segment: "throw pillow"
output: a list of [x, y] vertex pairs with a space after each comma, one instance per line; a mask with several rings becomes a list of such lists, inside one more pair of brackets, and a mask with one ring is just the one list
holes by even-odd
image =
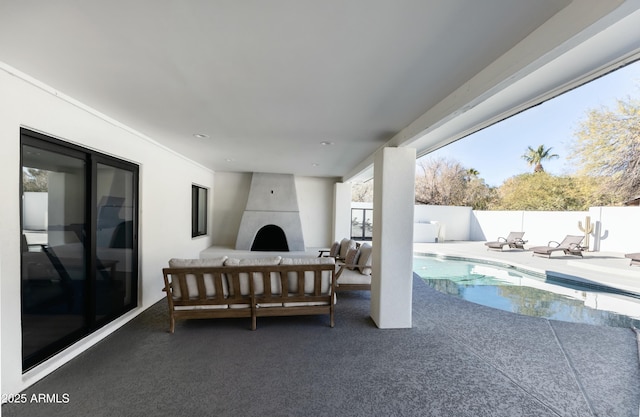
[[359, 259], [360, 253], [359, 249], [354, 248], [350, 248], [347, 252], [345, 259], [345, 264], [350, 265], [354, 265], [352, 266], [347, 266], [348, 269], [353, 270], [355, 269]]
[[330, 249], [329, 256], [334, 258], [338, 256], [339, 255], [340, 247], [340, 242], [336, 241], [337, 242], [334, 242]]
[[371, 275], [372, 256], [372, 247], [369, 243], [365, 243], [360, 246], [359, 251], [360, 249], [360, 255], [358, 261], [358, 268], [361, 274], [366, 275]]
[[340, 252], [339, 256], [341, 259], [345, 259], [347, 254], [347, 251], [352, 248], [356, 248], [356, 243], [355, 241], [350, 239], [345, 238], [341, 241], [340, 246]]

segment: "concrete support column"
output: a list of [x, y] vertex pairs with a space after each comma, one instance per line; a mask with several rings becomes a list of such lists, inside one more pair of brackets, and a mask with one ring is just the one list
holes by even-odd
[[411, 148], [383, 148], [376, 153], [374, 161], [373, 258], [371, 298], [371, 317], [379, 328], [412, 328], [413, 235], [415, 172], [416, 151]]
[[347, 238], [351, 236], [351, 213], [352, 187], [351, 183], [336, 183], [334, 187], [334, 198], [333, 221], [333, 228], [332, 235], [333, 241], [339, 241], [344, 238]]

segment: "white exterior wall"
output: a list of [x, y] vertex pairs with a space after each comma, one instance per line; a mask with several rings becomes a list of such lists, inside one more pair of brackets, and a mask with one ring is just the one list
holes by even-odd
[[523, 230], [523, 217], [525, 212], [521, 211], [472, 211], [472, 217], [470, 235], [469, 240], [474, 241], [491, 241], [495, 240], [499, 237], [505, 237], [511, 231], [519, 232]]
[[[25, 76], [13, 76], [0, 68], [0, 141], [2, 148], [0, 155], [0, 219], [0, 247], [1, 383], [0, 391], [4, 394], [19, 392], [91, 346], [163, 297], [161, 269], [171, 257], [197, 257], [201, 250], [211, 245], [212, 235], [191, 239], [191, 184], [195, 183], [208, 188], [213, 196], [214, 173], [180, 156], [116, 122], [100, 115]], [[19, 203], [20, 165], [19, 130], [21, 126], [29, 128], [66, 141], [138, 164], [140, 168], [139, 189], [140, 228], [139, 233], [140, 255], [139, 292], [140, 296], [138, 308], [82, 340], [43, 364], [23, 375], [21, 365], [20, 238], [21, 233]]]
[[[599, 222], [600, 251], [619, 252], [625, 253], [640, 252], [640, 206], [634, 206], [632, 207], [591, 207], [588, 214], [591, 216], [591, 223], [595, 224]], [[592, 242], [596, 236], [596, 227], [592, 233]], [[583, 215], [580, 220], [585, 223]]]
[[[345, 183], [339, 182], [335, 184], [334, 191], [333, 228], [331, 242], [339, 241], [344, 238], [351, 236], [351, 209], [353, 206], [351, 201], [352, 199], [352, 183]], [[371, 208], [373, 207], [373, 203], [369, 203]]]
[[335, 179], [312, 177], [296, 177], [295, 180], [303, 232], [305, 240], [306, 248], [328, 247], [332, 242], [334, 194]]
[[567, 235], [583, 235], [578, 226], [578, 221], [584, 222], [584, 218], [589, 213], [582, 211], [559, 212], [555, 211], [473, 211], [475, 226], [468, 240], [477, 241], [488, 241], [495, 240], [499, 237], [506, 237], [510, 231], [525, 231], [524, 240], [528, 241], [527, 246], [545, 246], [551, 241], [560, 241]]
[[583, 235], [578, 226], [578, 222], [584, 219], [586, 212], [579, 211], [561, 212], [556, 211], [552, 212], [538, 211], [533, 211], [529, 212], [525, 212], [523, 219], [524, 240], [528, 241], [527, 246], [546, 246], [551, 241], [561, 242], [566, 235]]
[[[525, 231], [524, 239], [528, 241], [527, 246], [545, 245], [551, 240], [560, 241], [568, 234], [577, 235], [584, 235], [577, 222], [582, 222], [583, 228], [586, 222], [586, 216], [590, 216], [594, 229], [590, 235], [590, 250], [627, 253], [639, 251], [638, 233], [640, 229], [640, 207], [593, 207], [588, 211], [573, 211], [569, 212], [545, 211], [473, 211], [474, 221], [469, 240], [475, 241], [494, 240], [501, 236], [505, 237], [510, 231]], [[599, 243], [596, 238], [598, 231], [600, 239]]]
[[[460, 241], [469, 240], [471, 227], [472, 207], [452, 206], [416, 205], [414, 209], [415, 235], [415, 241], [426, 242], [430, 241], [431, 235], [438, 227], [440, 240], [451, 241]], [[437, 221], [437, 225], [433, 223]]]
[[626, 253], [640, 251], [640, 243], [637, 238], [640, 231], [640, 207], [592, 207], [587, 211], [473, 211], [468, 207], [415, 205], [414, 242], [433, 242], [435, 226], [428, 222], [438, 222], [445, 225], [445, 241], [488, 241], [507, 236], [510, 231], [524, 231], [528, 247], [546, 245], [551, 241], [560, 241], [567, 235], [583, 235], [584, 233], [578, 226], [579, 221], [584, 228], [586, 216], [590, 216], [594, 229], [590, 234], [589, 251], [617, 252]]

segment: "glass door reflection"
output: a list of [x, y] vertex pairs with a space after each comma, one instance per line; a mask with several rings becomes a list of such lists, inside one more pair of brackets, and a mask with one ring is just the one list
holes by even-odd
[[122, 169], [98, 162], [96, 173], [97, 182], [96, 189], [97, 193], [96, 206], [97, 219], [95, 235], [96, 239], [96, 261], [95, 268], [96, 276], [94, 292], [95, 296], [95, 316], [98, 320], [121, 312], [135, 300], [135, 274], [134, 251], [137, 247], [134, 231], [135, 211], [134, 173], [129, 170]]
[[72, 338], [85, 327], [85, 291], [87, 279], [87, 256], [85, 243], [86, 217], [85, 207], [86, 191], [86, 165], [84, 159], [62, 154], [53, 151], [24, 145], [23, 152], [22, 210], [22, 264], [21, 281], [23, 344], [23, 357], [27, 364], [36, 352], [54, 352], [60, 349], [67, 339]]

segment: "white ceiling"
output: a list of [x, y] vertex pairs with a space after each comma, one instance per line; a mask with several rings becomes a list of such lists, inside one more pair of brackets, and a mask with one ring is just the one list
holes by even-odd
[[[438, 146], [482, 122], [477, 120], [455, 128], [457, 118], [488, 101], [639, 8], [638, 1], [562, 0], [275, 0], [203, 0], [69, 1], [1, 0], [0, 5], [0, 61], [215, 171], [275, 172], [314, 176], [350, 177], [367, 168], [374, 152], [383, 145], [415, 146], [419, 152]], [[606, 62], [591, 63], [544, 87], [555, 88], [634, 48], [633, 44]], [[508, 106], [534, 98], [530, 92], [539, 90], [540, 83], [514, 99]], [[447, 135], [424, 139], [446, 124]], [[484, 119], [505, 113], [503, 108], [482, 115]], [[205, 140], [193, 137], [196, 132], [209, 135]]]

